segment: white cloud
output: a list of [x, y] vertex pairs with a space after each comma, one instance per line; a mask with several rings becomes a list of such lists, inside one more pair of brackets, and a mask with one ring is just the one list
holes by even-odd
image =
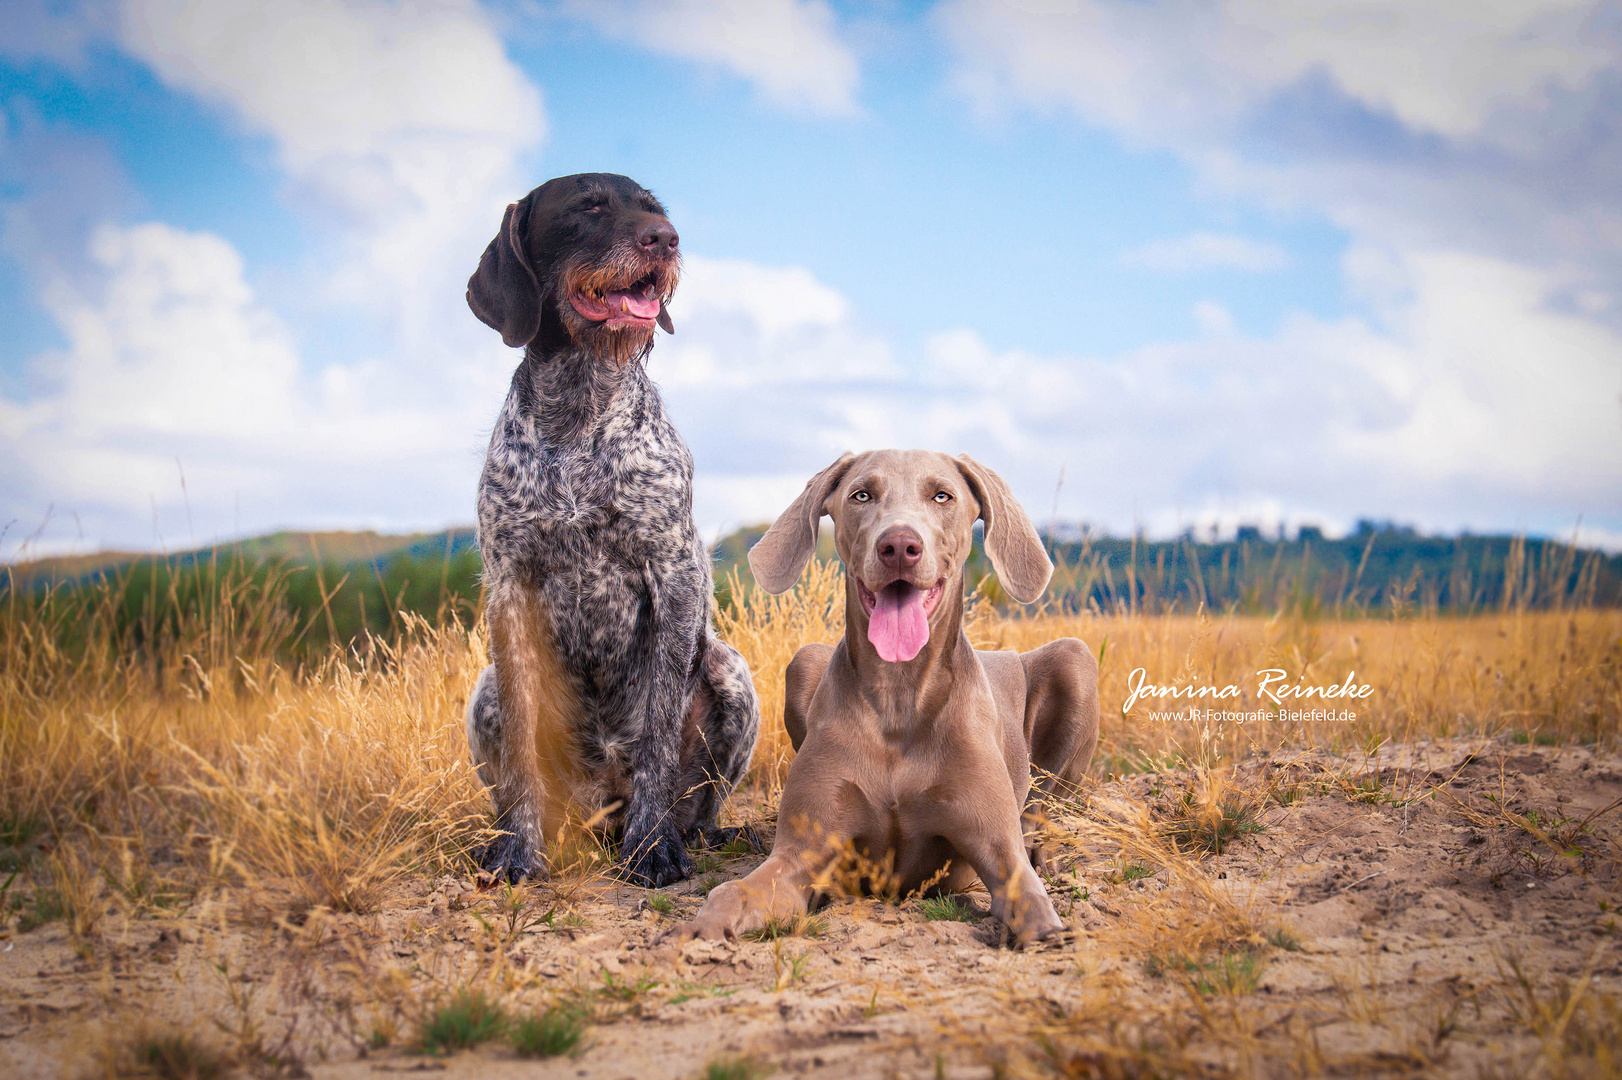
[[1234, 331], [1235, 325], [1231, 313], [1222, 304], [1209, 300], [1200, 300], [1193, 305], [1192, 314], [1196, 323], [1207, 336], [1221, 336], [1230, 334]]
[[[1573, 286], [1603, 296], [1622, 295], [1622, 32], [1610, 0], [1497, 0], [1484, 4], [1412, 4], [1397, 0], [1340, 0], [1305, 6], [1273, 0], [1147, 4], [1101, 0], [1062, 5], [994, 0], [952, 0], [940, 9], [939, 22], [960, 53], [955, 78], [983, 108], [1060, 109], [1115, 132], [1130, 145], [1168, 148], [1188, 162], [1211, 189], [1326, 217], [1362, 242], [1409, 251], [1464, 250], [1548, 269], [1576, 267], [1584, 278]], [[1622, 330], [1622, 310], [1612, 304], [1594, 313]]]
[[414, 184], [411, 148], [423, 136], [488, 140], [501, 147], [534, 142], [544, 133], [539, 94], [507, 59], [502, 45], [476, 6], [468, 3], [291, 0], [273, 5], [182, 0], [126, 0], [123, 15], [124, 43], [173, 85], [227, 105], [276, 139], [289, 170], [303, 173], [325, 160], [387, 158], [396, 183]]
[[[1206, 340], [1152, 346], [1113, 360], [1082, 363], [1089, 390], [1104, 388], [1130, 422], [1089, 416], [1093, 437], [1080, 448], [1103, 476], [1132, 475], [1136, 518], [1170, 521], [1177, 500], [1215, 519], [1234, 510], [1344, 522], [1372, 512], [1435, 526], [1565, 528], [1585, 510], [1601, 531], [1622, 525], [1622, 311], [1611, 299], [1622, 294], [1622, 42], [1613, 4], [1586, 0], [1419, 6], [1394, 0], [1332, 0], [1328, 3], [1085, 0], [1076, 4], [950, 0], [938, 18], [960, 54], [956, 80], [985, 109], [1066, 110], [1133, 145], [1169, 148], [1192, 167], [1209, 192], [1328, 219], [1350, 234], [1344, 283], [1365, 317], [1326, 321], [1293, 315], [1268, 339], [1234, 334], [1226, 311], [1205, 301], [1195, 307]], [[1127, 261], [1171, 270], [1219, 262], [1224, 245], [1187, 238], [1134, 251]], [[1173, 506], [1140, 506], [1142, 492], [1173, 493]], [[1103, 499], [1100, 516], [1120, 524], [1120, 497]], [[1246, 264], [1236, 244], [1226, 248], [1229, 270]], [[1138, 432], [1147, 423], [1160, 434], [1149, 446]]]
[[712, 259], [688, 254], [685, 258], [681, 284], [671, 309], [678, 328], [675, 337], [661, 340], [655, 367], [665, 385], [695, 390], [720, 386], [741, 387], [778, 383], [879, 379], [894, 375], [894, 362], [888, 344], [853, 326], [847, 299], [800, 267], [766, 267], [743, 260]]
[[398, 331], [399, 363], [429, 378], [478, 339], [460, 298], [472, 259], [494, 232], [503, 206], [529, 188], [519, 168], [543, 139], [547, 125], [540, 92], [511, 61], [484, 12], [470, 0], [292, 0], [272, 5], [214, 0], [126, 0], [122, 14], [122, 42], [169, 85], [228, 108], [250, 128], [272, 136], [295, 203], [339, 224], [329, 248], [317, 255], [309, 278], [296, 291], [334, 309], [365, 309], [389, 321]]
[[0, 31], [0, 54], [25, 60], [46, 59], [73, 69], [81, 67], [85, 61], [87, 47], [105, 37], [107, 24], [111, 21], [105, 0], [88, 0], [82, 3], [66, 4], [49, 0], [7, 0], [4, 31]]
[[849, 305], [840, 293], [816, 280], [808, 270], [798, 267], [766, 267], [743, 260], [710, 259], [697, 256], [685, 260], [680, 304], [683, 311], [706, 312], [737, 312], [747, 314], [767, 337], [778, 337], [795, 329], [837, 326], [849, 316]]
[[[1361, 285], [1379, 297], [1377, 318], [1323, 320], [1296, 313], [1266, 338], [1240, 335], [1220, 306], [1203, 312], [1208, 336], [1100, 357], [1045, 355], [995, 348], [974, 330], [954, 329], [930, 337], [919, 362], [844, 366], [820, 377], [806, 377], [862, 336], [846, 306], [831, 304], [813, 322], [826, 347], [816, 364], [787, 363], [764, 324], [781, 311], [776, 301], [727, 307], [695, 302], [685, 345], [662, 339], [652, 367], [698, 457], [698, 510], [707, 530], [773, 518], [809, 474], [846, 449], [909, 445], [973, 454], [1004, 473], [1033, 513], [1048, 516], [1059, 469], [1066, 469], [1059, 517], [1093, 522], [1119, 532], [1141, 525], [1160, 534], [1191, 526], [1317, 522], [1339, 532], [1366, 515], [1397, 517], [1429, 529], [1508, 528], [1561, 531], [1585, 512], [1595, 535], [1622, 527], [1614, 508], [1622, 504], [1622, 337], [1579, 316], [1551, 310], [1547, 298], [1563, 286], [1559, 277], [1473, 254], [1377, 254], [1358, 249], [1347, 255]], [[802, 274], [729, 263], [738, 296], [775, 294], [765, 284]], [[707, 379], [691, 382], [667, 377], [685, 349], [710, 351]], [[722, 280], [700, 262], [703, 292]]]
[[1314, 76], [1323, 76], [1347, 96], [1410, 127], [1454, 137], [1477, 134], [1503, 102], [1554, 88], [1574, 88], [1615, 59], [1615, 50], [1593, 39], [1591, 0], [1506, 0], [1470, 5], [1409, 3], [1404, 0], [1341, 0], [1309, 5], [1272, 0], [1143, 4], [1106, 0], [1057, 5], [1034, 0], [952, 0], [940, 11], [945, 26], [972, 62], [965, 84], [982, 94], [1006, 92], [1037, 100], [1063, 103], [1111, 126], [1140, 132], [1194, 134], [1213, 125], [1225, 129], [1272, 95]]
[[217, 236], [150, 223], [127, 228], [104, 225], [94, 232], [89, 260], [97, 275], [89, 289], [59, 278], [45, 288], [45, 303], [69, 342], [65, 351], [36, 358], [38, 391], [21, 402], [0, 398], [0, 442], [7, 446], [0, 472], [6, 496], [0, 513], [27, 521], [49, 502], [81, 516], [88, 543], [130, 542], [130, 522], [161, 514], [152, 526], [178, 541], [182, 508], [200, 531], [192, 540], [277, 527], [290, 511], [299, 523], [437, 525], [465, 518], [476, 469], [467, 438], [485, 422], [484, 410], [453, 400], [415, 408], [381, 405], [376, 386], [387, 374], [360, 364], [306, 376], [286, 326], [261, 303], [245, 280], [239, 253]]
[[1197, 232], [1180, 238], [1156, 241], [1124, 254], [1121, 260], [1127, 265], [1174, 273], [1196, 272], [1214, 269], [1228, 269], [1257, 272], [1275, 271], [1287, 267], [1292, 260], [1280, 245], [1254, 240], [1240, 235]]
[[861, 75], [853, 52], [839, 37], [831, 8], [821, 0], [583, 0], [570, 6], [605, 33], [634, 42], [653, 51], [719, 66], [751, 82], [769, 99], [797, 111], [847, 116], [856, 112], [855, 95]]
[[[908, 445], [973, 454], [1006, 475], [1033, 515], [1048, 517], [1061, 466], [1060, 519], [1165, 533], [1192, 525], [1318, 521], [1337, 531], [1372, 513], [1442, 530], [1468, 526], [1564, 531], [1583, 513], [1588, 535], [1605, 538], [1622, 529], [1621, 339], [1577, 315], [1550, 311], [1545, 299], [1562, 281], [1479, 256], [1353, 252], [1347, 261], [1378, 301], [1378, 319], [1292, 317], [1271, 337], [1227, 333], [1104, 356], [1044, 355], [998, 348], [963, 327], [931, 336], [917, 360], [903, 360], [862, 324], [850, 301], [805, 270], [691, 256], [675, 305], [678, 335], [660, 338], [649, 366], [698, 462], [694, 508], [706, 534], [776, 516], [810, 474], [845, 450]], [[480, 388], [413, 406], [389, 404], [390, 371], [364, 363], [304, 372], [287, 330], [246, 284], [238, 255], [219, 238], [152, 224], [96, 232], [93, 261], [104, 277], [100, 288], [58, 287], [49, 302], [71, 345], [42, 363], [56, 381], [27, 401], [0, 400], [0, 487], [10, 493], [6, 516], [36, 516], [47, 500], [83, 514], [91, 543], [110, 520], [139, 520], [154, 502], [171, 543], [184, 528], [176, 457], [186, 473], [198, 539], [282, 525], [266, 513], [295, 506], [299, 524], [423, 526], [465, 519], [481, 450], [479, 438], [500, 395]]]
[[[104, 148], [69, 144], [32, 123], [18, 133], [13, 164], [31, 169], [26, 197], [6, 205], [4, 248], [25, 265], [68, 347], [35, 358], [14, 397], [0, 400], [0, 513], [29, 522], [50, 502], [78, 514], [87, 542], [138, 543], [181, 536], [176, 519], [194, 520], [198, 539], [292, 525], [431, 527], [468, 520], [484, 437], [511, 374], [514, 356], [465, 309], [463, 285], [508, 203], [527, 189], [526, 162], [546, 134], [541, 94], [513, 64], [484, 12], [472, 1], [291, 0], [284, 4], [124, 0], [108, 21], [71, 13], [85, 34], [115, 25], [120, 43], [174, 89], [216, 104], [251, 132], [267, 135], [287, 179], [286, 193], [320, 239], [295, 268], [280, 267], [256, 288], [237, 251], [224, 238], [151, 223], [126, 228], [131, 192]], [[375, 328], [355, 346], [327, 342], [320, 362], [312, 362], [310, 344], [326, 336], [322, 317]]]
[[1415, 480], [1441, 482], [1460, 478], [1519, 490], [1529, 497], [1552, 486], [1574, 501], [1585, 494], [1616, 493], [1622, 470], [1622, 339], [1586, 318], [1550, 310], [1545, 301], [1559, 282], [1554, 277], [1505, 262], [1458, 254], [1422, 254], [1407, 259], [1415, 301], [1390, 313], [1393, 333], [1409, 350], [1395, 365], [1383, 357], [1368, 364], [1364, 372], [1379, 381], [1406, 415], [1404, 422], [1392, 429], [1346, 433], [1343, 448], [1374, 466], [1406, 470]]

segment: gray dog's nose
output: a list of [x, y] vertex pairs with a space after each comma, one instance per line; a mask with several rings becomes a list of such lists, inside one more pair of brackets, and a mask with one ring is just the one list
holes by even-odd
[[657, 254], [660, 249], [675, 250], [679, 243], [679, 237], [675, 229], [667, 220], [651, 222], [640, 230], [637, 236], [638, 246]]
[[895, 571], [909, 570], [920, 561], [923, 550], [922, 540], [914, 529], [907, 526], [892, 526], [881, 534], [877, 541], [877, 553], [882, 563], [888, 568]]

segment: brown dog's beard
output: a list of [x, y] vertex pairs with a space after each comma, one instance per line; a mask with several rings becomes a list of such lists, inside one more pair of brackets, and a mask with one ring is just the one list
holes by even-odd
[[566, 265], [560, 277], [558, 308], [564, 327], [576, 342], [586, 346], [616, 367], [622, 367], [641, 356], [650, 345], [657, 318], [674, 292], [679, 279], [679, 258], [650, 258], [627, 239], [612, 246], [605, 258], [593, 262], [576, 261]]

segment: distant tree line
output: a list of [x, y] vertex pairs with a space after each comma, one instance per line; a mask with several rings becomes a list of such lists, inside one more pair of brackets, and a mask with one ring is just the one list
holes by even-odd
[[1048, 543], [1056, 565], [1050, 600], [1066, 610], [1134, 611], [1207, 610], [1341, 617], [1368, 614], [1467, 614], [1491, 611], [1622, 605], [1622, 557], [1553, 540], [1505, 536], [1424, 536], [1407, 527], [1364, 521], [1349, 536], [1330, 540], [1317, 528], [1302, 527], [1293, 539], [1266, 538], [1259, 529], [1241, 527], [1233, 540], [1200, 543], [1190, 534], [1168, 541], [1084, 536], [1079, 540]]
[[[1293, 539], [1242, 525], [1230, 540], [1198, 540], [1192, 531], [1168, 541], [1093, 535], [1085, 529], [1045, 541], [1056, 570], [1043, 603], [1058, 611], [1136, 612], [1209, 611], [1335, 617], [1371, 614], [1467, 614], [1487, 611], [1622, 606], [1622, 557], [1553, 540], [1505, 536], [1426, 536], [1409, 527], [1364, 520], [1347, 536], [1330, 540], [1318, 527], [1300, 527]], [[735, 531], [717, 544], [719, 597], [729, 597], [727, 575], [736, 569], [740, 583], [750, 581], [745, 554], [764, 528]], [[996, 601], [1003, 600], [981, 546], [977, 545], [968, 567], [970, 577]], [[833, 558], [831, 539], [823, 533], [818, 557]]]
[[[1243, 527], [1232, 540], [1118, 538], [1081, 532], [1046, 542], [1057, 568], [1043, 604], [1055, 611], [1156, 614], [1199, 610], [1322, 618], [1622, 606], [1622, 557], [1550, 540], [1503, 536], [1423, 536], [1409, 528], [1363, 521], [1355, 532], [1334, 540], [1307, 526], [1290, 539]], [[477, 619], [481, 564], [470, 529], [426, 536], [372, 557], [333, 559], [298, 556], [298, 544], [251, 541], [176, 555], [138, 557], [70, 573], [46, 563], [0, 568], [0, 634], [41, 636], [60, 648], [79, 649], [94, 641], [137, 653], [160, 641], [198, 641], [201, 648], [266, 650], [298, 660], [325, 656], [334, 644], [364, 652], [372, 639], [397, 639], [413, 618], [422, 626]], [[716, 596], [723, 607], [734, 602], [734, 590], [751, 584], [746, 555], [764, 527], [733, 531], [715, 545]], [[979, 544], [968, 566], [969, 579], [993, 602], [1005, 601]], [[834, 558], [830, 536], [823, 534], [817, 556]]]

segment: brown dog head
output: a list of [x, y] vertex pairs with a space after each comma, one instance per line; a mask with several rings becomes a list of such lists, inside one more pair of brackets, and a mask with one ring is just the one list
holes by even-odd
[[468, 285], [467, 302], [477, 317], [500, 333], [507, 346], [522, 347], [540, 338], [555, 346], [573, 340], [621, 363], [648, 347], [655, 325], [674, 332], [666, 307], [679, 279], [678, 235], [655, 196], [625, 176], [591, 173], [552, 179], [507, 208], [499, 232], [487, 247]]
[[768, 593], [783, 593], [798, 580], [815, 546], [820, 519], [825, 512], [834, 520], [836, 547], [867, 620], [866, 636], [883, 659], [893, 662], [912, 660], [928, 641], [935, 615], [949, 589], [961, 596], [964, 565], [971, 550], [974, 521], [985, 521], [985, 549], [1006, 593], [1021, 603], [1033, 602], [1047, 585], [1053, 567], [1034, 528], [1000, 476], [967, 457], [920, 451], [882, 450], [856, 456], [847, 454], [815, 476], [748, 554], [755, 578]]

